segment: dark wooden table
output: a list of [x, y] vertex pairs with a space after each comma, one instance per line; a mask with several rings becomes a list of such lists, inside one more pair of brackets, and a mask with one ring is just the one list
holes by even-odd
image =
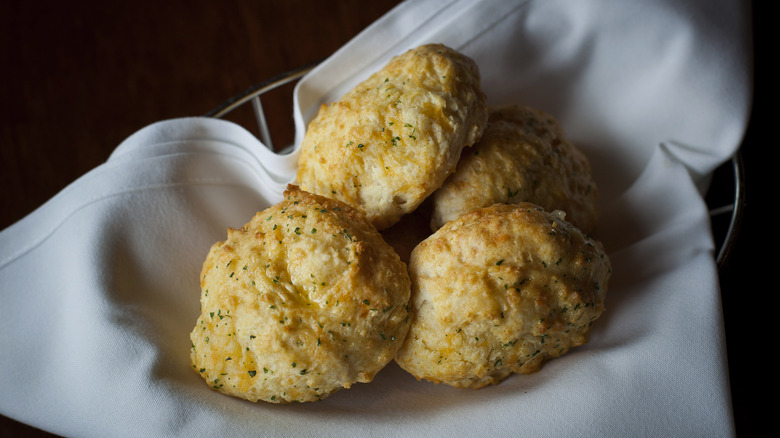
[[[360, 0], [318, 1], [287, 0], [211, 2], [207, 1], [32, 2], [8, 0], [0, 17], [0, 118], [0, 230], [25, 216], [80, 176], [104, 162], [122, 140], [145, 125], [168, 118], [201, 115], [251, 85], [295, 67], [325, 58], [396, 4], [396, 0]], [[754, 205], [761, 202], [759, 193], [764, 183], [757, 156], [758, 131], [766, 117], [761, 103], [768, 99], [757, 92], [757, 106], [744, 149], [748, 178], [748, 203], [739, 240], [722, 277], [734, 409], [739, 437], [754, 434], [756, 418], [753, 388], [763, 384], [763, 376], [752, 369], [754, 353], [750, 339], [755, 328], [744, 324], [751, 310], [745, 294], [759, 293], [744, 283], [744, 276], [757, 268], [748, 246], [760, 228]], [[291, 141], [291, 109], [286, 97], [263, 102], [275, 127], [271, 134], [283, 144]], [[0, 415], [0, 437], [50, 435]], [[761, 91], [763, 77], [757, 74], [756, 88]]]

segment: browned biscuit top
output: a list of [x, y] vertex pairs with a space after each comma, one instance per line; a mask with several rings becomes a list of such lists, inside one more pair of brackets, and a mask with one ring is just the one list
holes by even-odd
[[227, 240], [214, 244], [203, 265], [201, 283], [201, 313], [191, 334], [193, 367], [213, 388], [225, 393], [253, 401], [286, 402], [320, 400], [340, 388], [349, 388], [354, 382], [367, 382], [393, 358], [408, 330], [408, 304], [410, 284], [406, 266], [361, 213], [341, 202], [310, 194], [292, 187], [285, 194], [285, 200], [259, 213], [241, 229], [229, 229]]
[[401, 216], [412, 211], [454, 171], [462, 149], [478, 140], [487, 121], [486, 97], [481, 88], [479, 71], [473, 60], [458, 52], [440, 44], [431, 44], [416, 48], [394, 58], [382, 69], [357, 86], [337, 102], [322, 106], [318, 114], [309, 125], [302, 143], [298, 164], [297, 179], [302, 189], [341, 200], [365, 212], [370, 221], [380, 230], [397, 223]]
[[408, 335], [396, 358], [399, 365], [418, 378], [460, 387], [477, 388], [500, 381], [511, 373], [528, 373], [538, 370], [545, 358], [561, 356], [571, 348], [588, 342], [591, 324], [604, 310], [604, 299], [611, 270], [609, 259], [598, 242], [586, 237], [576, 228], [559, 218], [558, 212], [550, 213], [531, 203], [500, 204], [472, 211], [445, 225], [413, 250], [409, 264], [412, 287], [413, 322]]
[[588, 234], [594, 229], [598, 217], [597, 208], [598, 194], [587, 157], [566, 138], [561, 127], [553, 117], [541, 110], [517, 105], [491, 107], [488, 125], [479, 142], [463, 154], [456, 171], [432, 197], [434, 208], [431, 225], [434, 230], [462, 214], [477, 208], [489, 206], [495, 203], [533, 202], [549, 211], [560, 210], [565, 211], [567, 220]]

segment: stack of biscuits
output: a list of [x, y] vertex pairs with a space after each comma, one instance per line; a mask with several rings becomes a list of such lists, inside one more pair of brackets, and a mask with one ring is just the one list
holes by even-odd
[[601, 244], [589, 236], [597, 224], [597, 191], [586, 156], [566, 139], [558, 123], [543, 111], [514, 104], [488, 108], [475, 61], [442, 44], [427, 44], [401, 54], [333, 104], [324, 104], [309, 125], [301, 146], [296, 185], [290, 185], [282, 202], [256, 214], [242, 229], [229, 229], [227, 239], [211, 247], [201, 274], [201, 313], [191, 334], [193, 367], [213, 389], [248, 400], [278, 403], [316, 401], [358, 382], [368, 382], [392, 360], [418, 379], [465, 388], [479, 388], [499, 382], [511, 374], [536, 372], [544, 362], [588, 341], [592, 323], [601, 315], [612, 266]]

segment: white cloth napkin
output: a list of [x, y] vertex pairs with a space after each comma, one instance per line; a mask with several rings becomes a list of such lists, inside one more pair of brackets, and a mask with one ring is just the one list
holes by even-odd
[[521, 102], [546, 110], [560, 120], [571, 139], [589, 155], [601, 194], [602, 223], [594, 234], [604, 243], [614, 264], [605, 315], [597, 321], [590, 343], [546, 364], [538, 374], [510, 377], [499, 385], [475, 391], [419, 382], [392, 363], [372, 383], [354, 386], [317, 403], [287, 405], [255, 404], [213, 392], [191, 368], [189, 333], [199, 313], [198, 273], [210, 244], [225, 238], [227, 227], [240, 227], [257, 211], [279, 200], [284, 184], [294, 178], [296, 153], [277, 157], [241, 127], [225, 121], [200, 118], [169, 120], [150, 125], [124, 141], [106, 163], [86, 174], [26, 218], [0, 232], [0, 414], [65, 436], [279, 436], [706, 436], [734, 435], [718, 282], [706, 208], [701, 197], [713, 169], [730, 158], [739, 145], [745, 129], [751, 95], [748, 8], [739, 0], [586, 0], [505, 1], [425, 0], [403, 3], [351, 41], [300, 82], [295, 92], [297, 140], [320, 103], [333, 100], [396, 54], [423, 43], [441, 42], [466, 53], [478, 62], [490, 104]]

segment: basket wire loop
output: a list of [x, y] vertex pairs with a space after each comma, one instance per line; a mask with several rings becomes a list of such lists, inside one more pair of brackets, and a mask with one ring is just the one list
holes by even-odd
[[256, 121], [257, 121], [260, 134], [260, 139], [270, 150], [274, 150], [268, 126], [263, 109], [261, 100], [259, 94], [251, 99], [252, 106], [254, 110]]
[[711, 209], [710, 214], [711, 218], [718, 215], [730, 212], [731, 216], [725, 236], [717, 254], [716, 261], [720, 271], [726, 263], [736, 241], [737, 234], [741, 224], [741, 220], [744, 212], [745, 196], [744, 171], [744, 165], [741, 151], [737, 150], [736, 154], [732, 157], [731, 162], [733, 177], [734, 193], [732, 202], [730, 204]]
[[287, 72], [281, 74], [250, 87], [241, 93], [230, 98], [225, 101], [205, 114], [204, 117], [221, 118], [250, 101], [253, 107], [260, 134], [260, 139], [264, 145], [272, 151], [274, 150], [270, 133], [261, 100], [261, 96], [266, 93], [284, 85], [300, 79], [307, 73], [320, 63], [317, 61]]

